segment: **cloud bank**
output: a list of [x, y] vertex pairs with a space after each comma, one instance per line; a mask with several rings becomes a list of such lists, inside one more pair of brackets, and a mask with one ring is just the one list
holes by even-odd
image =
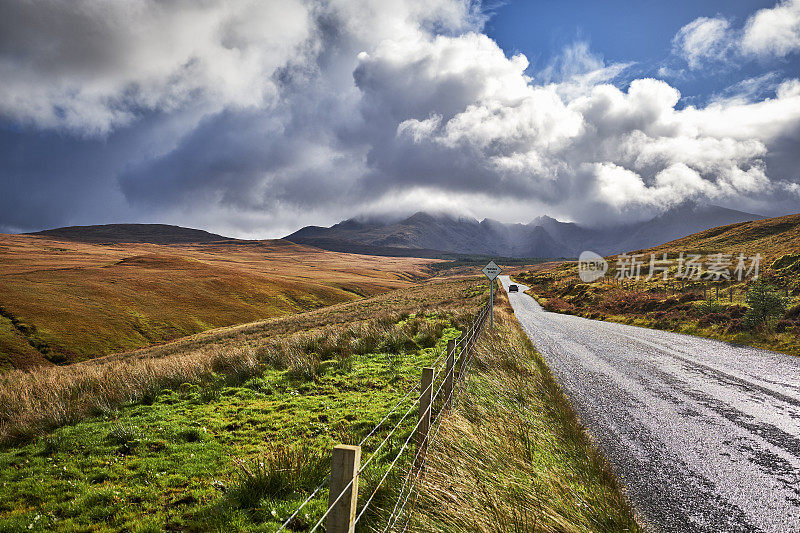
[[698, 70], [709, 64], [729, 62], [734, 57], [739, 60], [774, 58], [783, 58], [800, 50], [800, 0], [785, 0], [770, 8], [762, 9], [749, 16], [742, 28], [734, 28], [725, 17], [700, 17], [683, 26], [673, 40], [673, 48], [676, 54], [684, 58], [691, 70]]
[[[536, 70], [522, 54], [510, 57], [482, 31], [485, 20], [478, 4], [464, 0], [333, 0], [128, 2], [81, 1], [4, 3], [0, 20], [0, 155], [9, 162], [0, 172], [10, 194], [0, 201], [3, 228], [34, 229], [38, 226], [98, 222], [87, 218], [156, 220], [193, 225], [241, 236], [276, 236], [308, 223], [328, 223], [357, 214], [443, 209], [522, 222], [544, 212], [585, 222], [611, 222], [623, 217], [644, 218], [690, 198], [762, 210], [800, 206], [797, 147], [800, 142], [800, 80], [783, 80], [771, 98], [755, 102], [723, 97], [702, 108], [679, 106], [679, 90], [658, 79], [641, 78], [619, 87], [612, 83], [629, 64], [607, 65], [580, 43], [568, 49], [560, 63]], [[692, 67], [736, 53], [785, 55], [797, 49], [797, 24], [786, 21], [800, 3], [790, 2], [752, 14], [734, 48], [728, 21], [702, 18], [683, 28], [674, 41]], [[772, 30], [780, 39], [760, 40]]]

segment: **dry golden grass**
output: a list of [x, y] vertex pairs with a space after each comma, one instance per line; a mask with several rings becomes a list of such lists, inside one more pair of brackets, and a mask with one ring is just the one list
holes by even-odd
[[292, 314], [373, 295], [409, 285], [426, 275], [425, 266], [435, 260], [362, 256], [324, 251], [283, 241], [254, 241], [185, 245], [128, 244], [101, 245], [62, 241], [32, 235], [0, 235], [0, 366], [22, 368], [54, 362], [70, 363], [162, 342], [217, 327]]
[[744, 253], [749, 256], [759, 253], [765, 258], [765, 265], [786, 254], [797, 253], [800, 249], [800, 214], [790, 215], [728, 225], [710, 229], [675, 240], [649, 249], [643, 252], [668, 253], [688, 252], [708, 254], [717, 253], [735, 254]]
[[[322, 358], [360, 349], [357, 344], [372, 336], [379, 340], [387, 335], [387, 327], [403, 316], [428, 310], [450, 314], [456, 322], [464, 322], [479, 305], [484, 289], [474, 279], [448, 281], [418, 285], [379, 296], [298, 315], [212, 331], [164, 345], [61, 367], [40, 367], [29, 370], [12, 370], [0, 376], [0, 442], [26, 440], [60, 426], [76, 422], [86, 417], [110, 411], [126, 403], [148, 401], [164, 388], [175, 388], [187, 383], [197, 383], [221, 376], [234, 382], [258, 372], [260, 365], [271, 365], [305, 372]], [[300, 346], [314, 345], [314, 358], [307, 357], [310, 351]]]
[[[530, 291], [547, 310], [702, 336], [796, 355], [800, 354], [800, 263], [797, 255], [800, 248], [800, 215], [785, 216], [718, 227], [701, 232], [646, 250], [635, 251], [643, 262], [640, 280], [613, 280], [620, 263], [615, 255], [608, 258], [610, 269], [606, 277], [591, 283], [584, 283], [579, 279], [576, 262], [554, 262], [515, 272], [515, 279], [530, 286]], [[777, 323], [749, 330], [744, 320], [748, 310], [746, 297], [752, 278], [744, 275], [740, 281], [734, 271], [740, 253], [747, 257], [745, 267], [751, 266], [751, 257], [760, 253], [759, 276], [786, 297], [788, 306], [785, 315], [776, 317]], [[710, 255], [719, 253], [732, 255], [729, 271], [731, 279], [715, 280], [705, 271], [700, 279], [681, 280], [677, 271], [679, 253], [702, 255], [701, 259], [708, 268]], [[656, 254], [656, 261], [665, 251], [671, 260], [667, 282], [659, 274], [648, 280], [650, 253]]]
[[446, 418], [440, 434], [431, 447], [425, 472], [421, 478], [410, 525], [410, 531], [541, 532], [639, 531], [639, 527], [615, 477], [581, 428], [573, 411], [546, 366], [513, 316], [504, 294], [501, 290], [495, 311], [495, 331], [486, 330], [477, 344], [477, 355], [465, 389], [453, 413]]

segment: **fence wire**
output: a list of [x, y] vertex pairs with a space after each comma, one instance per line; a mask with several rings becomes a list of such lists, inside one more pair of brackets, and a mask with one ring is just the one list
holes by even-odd
[[[441, 382], [433, 395], [426, 412], [422, 414], [400, 449], [355, 518], [354, 526], [364, 516], [378, 491], [408, 447], [425, 417], [432, 414], [434, 405], [451, 373], [454, 377], [453, 386], [434, 419], [429, 422], [429, 427], [436, 423], [435, 431], [431, 434], [430, 429], [425, 440], [426, 446], [419, 446], [406, 476], [384, 532], [397, 523], [403, 512], [417, 482], [421, 477], [427, 457], [423, 455], [420, 461], [420, 454], [434, 442], [439, 433], [447, 406], [454, 397], [456, 390], [462, 387], [467, 372], [474, 357], [474, 341], [481, 331], [488, 313], [490, 304], [486, 303], [481, 309], [465, 334], [460, 337], [453, 345], [453, 356], [460, 350], [461, 367], [456, 378], [456, 364], [442, 377], [438, 368], [443, 356], [450, 354], [446, 347], [434, 361], [431, 366], [434, 370], [434, 378], [425, 390], [420, 392], [420, 397], [432, 389], [437, 381]], [[335, 506], [350, 489], [357, 478], [372, 461], [416, 406], [412, 404], [373, 452], [368, 460], [360, 466], [356, 475], [341, 491], [310, 531], [312, 533], [320, 527]], [[360, 442], [360, 447], [380, 429], [389, 418], [408, 398], [411, 394], [421, 387], [416, 383], [384, 416], [368, 433]], [[283, 522], [277, 533], [284, 531], [306, 506], [330, 480], [329, 474], [312, 492], [289, 518]], [[413, 479], [404, 500], [405, 488], [413, 472]], [[403, 528], [404, 532], [410, 522], [410, 515]], [[415, 468], [418, 460], [420, 464]]]

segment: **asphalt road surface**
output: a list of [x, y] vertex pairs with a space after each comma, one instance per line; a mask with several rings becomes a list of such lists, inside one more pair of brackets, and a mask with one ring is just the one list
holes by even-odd
[[[546, 312], [520, 286], [520, 293], [508, 293], [517, 318], [554, 373], [582, 421], [614, 467], [644, 523], [656, 532], [800, 532], [800, 358], [691, 336]], [[500, 276], [501, 285], [508, 289], [509, 276]]]

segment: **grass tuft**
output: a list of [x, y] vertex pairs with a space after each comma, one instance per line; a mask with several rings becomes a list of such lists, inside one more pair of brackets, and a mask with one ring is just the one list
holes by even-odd
[[319, 450], [302, 444], [291, 446], [273, 446], [262, 456], [249, 461], [235, 461], [238, 468], [236, 480], [230, 491], [230, 499], [239, 507], [245, 509], [254, 509], [265, 499], [283, 498], [295, 492], [310, 491], [326, 476], [330, 467], [329, 458]]

